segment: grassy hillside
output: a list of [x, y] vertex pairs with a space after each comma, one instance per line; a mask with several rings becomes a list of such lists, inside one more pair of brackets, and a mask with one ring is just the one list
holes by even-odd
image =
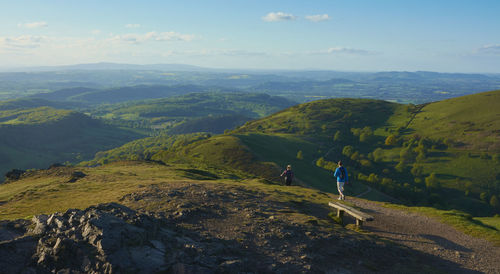
[[208, 93], [193, 93], [185, 95], [159, 99], [102, 106], [96, 108], [91, 111], [92, 115], [113, 123], [131, 127], [153, 128], [159, 130], [166, 130], [174, 134], [200, 132], [222, 133], [226, 129], [231, 129], [249, 120], [262, 117], [291, 106], [296, 103], [284, 98], [254, 93], [230, 93], [210, 92]]
[[0, 171], [2, 175], [7, 171], [14, 168], [20, 169], [43, 168], [53, 163], [72, 162], [79, 161], [93, 157], [96, 152], [119, 145], [140, 136], [129, 131], [110, 127], [83, 114], [74, 111], [57, 109], [45, 107], [30, 109], [16, 109], [0, 111], [0, 159]]
[[[481, 146], [475, 138], [465, 140], [451, 132], [462, 132], [468, 130], [468, 122], [475, 120], [477, 124], [488, 125], [489, 138], [479, 141], [489, 140], [489, 149], [498, 144], [492, 134], [500, 129], [492, 117], [498, 117], [500, 108], [491, 107], [477, 107], [474, 116], [460, 118], [458, 123], [450, 123], [450, 130], [436, 132], [431, 126], [420, 126], [420, 120], [423, 115], [438, 117], [443, 125], [447, 119], [459, 119], [449, 113], [451, 108], [457, 113], [466, 112], [458, 102], [465, 100], [479, 104], [486, 98], [498, 95], [498, 91], [423, 105], [403, 105], [382, 101], [363, 99], [336, 99], [322, 100], [294, 106], [264, 118], [248, 122], [244, 125], [223, 135], [157, 150], [150, 158], [168, 163], [181, 163], [212, 170], [222, 169], [238, 177], [250, 176], [261, 176], [271, 180], [279, 180], [279, 174], [286, 164], [292, 164], [298, 178], [297, 183], [312, 186], [321, 190], [336, 193], [335, 186], [331, 173], [338, 160], [343, 160], [348, 170], [352, 184], [348, 188], [349, 195], [363, 194], [367, 198], [379, 200], [391, 200], [408, 205], [429, 206], [441, 209], [456, 209], [466, 211], [475, 216], [489, 216], [500, 211], [498, 200], [500, 190], [498, 166], [500, 158], [495, 151], [477, 150]], [[378, 190], [392, 197], [382, 195]], [[443, 113], [434, 115], [438, 110]]]
[[493, 91], [483, 93], [465, 96], [446, 100], [425, 105], [412, 121], [408, 128], [422, 135], [435, 138], [450, 138], [459, 145], [466, 146], [466, 149], [477, 150], [482, 150], [492, 152], [500, 152], [500, 121], [499, 117], [500, 101], [500, 91]]
[[[332, 170], [338, 160], [343, 160], [351, 172], [353, 180], [365, 184], [388, 194], [406, 204], [419, 205], [428, 205], [444, 209], [458, 209], [467, 211], [475, 215], [489, 215], [500, 211], [498, 200], [500, 189], [498, 166], [500, 162], [500, 157], [495, 148], [499, 145], [498, 134], [500, 127], [496, 118], [500, 113], [500, 100], [496, 100], [500, 95], [500, 91], [494, 91], [423, 105], [402, 105], [382, 101], [354, 99], [334, 99], [317, 101], [292, 107], [265, 118], [249, 122], [232, 132], [247, 135], [258, 131], [274, 137], [266, 137], [267, 142], [246, 142], [252, 151], [270, 152], [264, 158], [272, 158], [281, 165], [296, 159], [293, 153], [281, 153], [273, 149], [280, 146], [271, 141], [278, 134], [289, 134], [315, 144], [314, 149], [303, 144], [294, 148], [296, 156], [299, 150], [315, 164], [328, 170]], [[310, 185], [314, 181], [326, 184], [321, 180], [311, 180]], [[476, 126], [471, 134], [471, 124]], [[286, 140], [279, 140], [285, 145]]]
[[[343, 131], [347, 131], [352, 127], [360, 127], [368, 126], [376, 128], [386, 126], [392, 126], [386, 124], [387, 120], [397, 112], [403, 105], [378, 100], [360, 99], [327, 99], [312, 102], [291, 107], [263, 119], [252, 121], [237, 129], [235, 132], [243, 132], [286, 133], [304, 135], [311, 135], [315, 137], [327, 137], [339, 130]], [[396, 126], [398, 121], [395, 121]]]

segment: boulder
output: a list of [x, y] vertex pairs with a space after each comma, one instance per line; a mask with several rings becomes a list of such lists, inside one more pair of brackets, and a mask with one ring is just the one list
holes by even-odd
[[8, 172], [5, 174], [5, 178], [10, 181], [14, 181], [19, 179], [26, 171], [24, 170], [16, 169], [12, 169], [12, 170]]

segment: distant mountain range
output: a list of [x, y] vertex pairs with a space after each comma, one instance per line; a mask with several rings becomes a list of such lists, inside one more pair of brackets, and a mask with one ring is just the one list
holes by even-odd
[[76, 70], [148, 70], [171, 71], [208, 71], [213, 69], [196, 66], [181, 64], [150, 64], [146, 65], [132, 64], [128, 64], [105, 62], [98, 63], [78, 64], [73, 65], [51, 66], [43, 66], [21, 67], [8, 67], [0, 68], [0, 72], [18, 72], [35, 71], [39, 72], [46, 71], [53, 71]]

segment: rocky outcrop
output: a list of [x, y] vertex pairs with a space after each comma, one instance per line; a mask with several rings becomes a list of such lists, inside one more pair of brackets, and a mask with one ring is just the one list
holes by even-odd
[[12, 169], [12, 170], [8, 172], [5, 174], [5, 178], [9, 181], [14, 181], [19, 179], [26, 171], [18, 169]]
[[[18, 221], [0, 225], [0, 233], [3, 237], [0, 243], [0, 273], [140, 273], [152, 273], [164, 271], [175, 273], [211, 273], [217, 270], [230, 273], [232, 269], [245, 267], [245, 263], [232, 257], [225, 257], [226, 252], [235, 253], [235, 250], [231, 251], [231, 246], [221, 242], [200, 240], [196, 234], [169, 228], [167, 219], [160, 216], [150, 216], [138, 213], [122, 205], [111, 203], [100, 205], [83, 210], [70, 209], [64, 213], [34, 216], [30, 222]], [[12, 232], [13, 223], [19, 227], [17, 233]]]

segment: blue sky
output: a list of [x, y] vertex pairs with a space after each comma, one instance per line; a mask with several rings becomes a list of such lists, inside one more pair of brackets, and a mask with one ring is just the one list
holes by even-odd
[[322, 69], [352, 71], [422, 70], [448, 72], [485, 72], [500, 73], [500, 1], [477, 0], [473, 1], [394, 1], [390, 0], [308, 1], [238, 0], [228, 1], [193, 0], [175, 1], [105, 1], [47, 0], [31, 1], [0, 1], [0, 67], [17, 66], [60, 65], [83, 63], [109, 62], [143, 64], [164, 63], [178, 63], [219, 68], [286, 69]]

